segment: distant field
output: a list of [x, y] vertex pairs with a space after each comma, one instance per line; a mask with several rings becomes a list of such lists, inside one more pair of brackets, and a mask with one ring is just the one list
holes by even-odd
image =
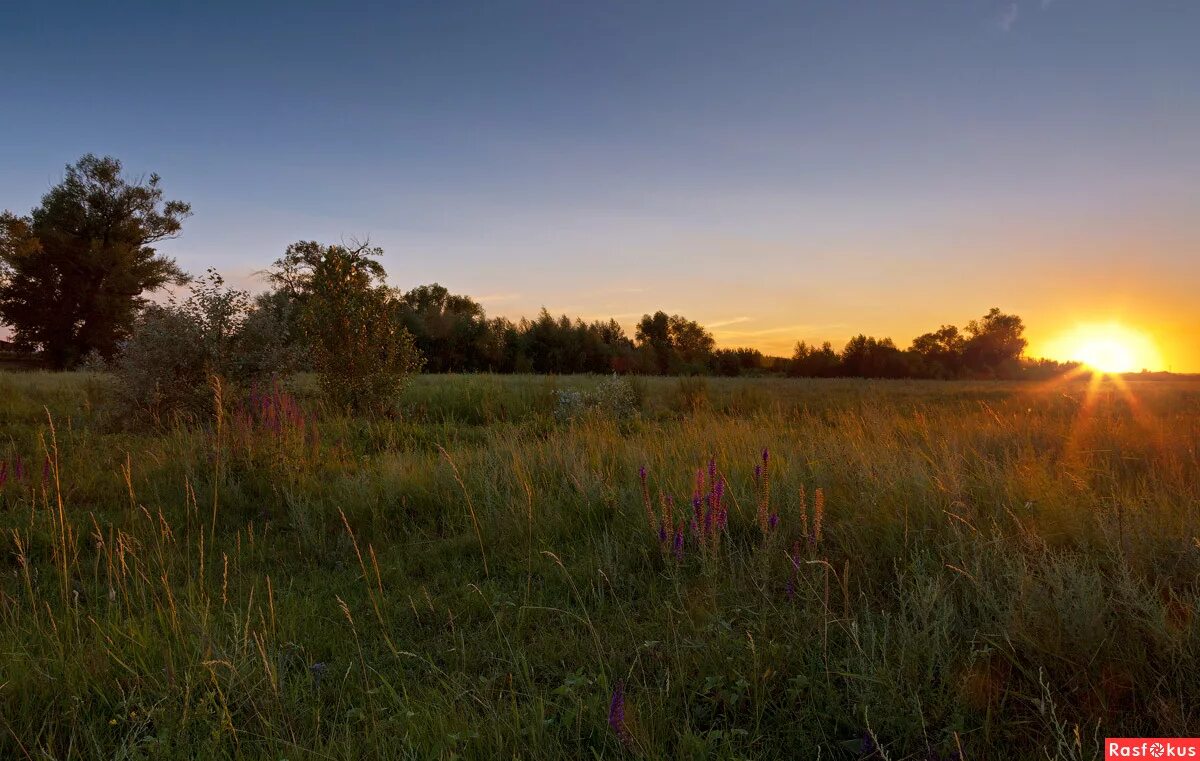
[[1103, 737], [1200, 735], [1200, 382], [995, 383], [650, 378], [621, 384], [594, 377], [421, 376], [405, 394], [405, 415], [389, 420], [347, 419], [322, 412], [309, 377], [276, 396], [229, 391], [221, 423], [128, 430], [106, 413], [104, 377], [0, 372], [0, 691], [0, 758], [250, 758], [254, 759], [487, 758], [1101, 758]]

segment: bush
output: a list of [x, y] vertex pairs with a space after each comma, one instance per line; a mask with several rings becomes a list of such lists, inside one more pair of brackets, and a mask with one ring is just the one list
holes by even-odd
[[248, 384], [292, 371], [296, 353], [289, 348], [283, 323], [261, 310], [252, 310], [247, 292], [226, 288], [220, 275], [210, 269], [206, 277], [193, 283], [190, 295], [183, 302], [149, 306], [141, 315], [130, 338], [122, 343], [115, 358], [106, 367], [114, 377], [111, 393], [116, 417], [127, 422], [195, 420], [209, 415], [213, 407], [211, 384], [214, 376], [240, 384]]
[[591, 392], [565, 389], [554, 390], [555, 401], [554, 412], [555, 419], [560, 423], [568, 423], [588, 413], [594, 413], [616, 421], [625, 421], [639, 415], [642, 405], [642, 390], [636, 387], [626, 378], [614, 374], [603, 381]]
[[640, 412], [642, 404], [642, 397], [629, 379], [613, 374], [600, 383], [591, 396], [592, 404], [607, 416], [617, 420], [624, 420], [634, 417]]

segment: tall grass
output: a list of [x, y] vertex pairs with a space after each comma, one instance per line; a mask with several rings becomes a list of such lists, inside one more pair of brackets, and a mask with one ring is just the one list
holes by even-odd
[[[33, 462], [32, 475], [0, 485], [0, 756], [7, 758], [810, 758], [1098, 758], [1103, 736], [1184, 736], [1200, 730], [1200, 625], [1195, 618], [1200, 568], [1200, 387], [1180, 383], [1039, 387], [1014, 385], [708, 379], [703, 386], [647, 380], [639, 419], [617, 421], [598, 413], [556, 422], [554, 390], [592, 388], [598, 378], [422, 377], [408, 391], [409, 417], [396, 421], [325, 416], [301, 378], [294, 398], [247, 410], [228, 388], [222, 426], [127, 432], [104, 415], [103, 387], [86, 375], [0, 375], [0, 460]], [[719, 480], [724, 527], [704, 533], [704, 511]]]

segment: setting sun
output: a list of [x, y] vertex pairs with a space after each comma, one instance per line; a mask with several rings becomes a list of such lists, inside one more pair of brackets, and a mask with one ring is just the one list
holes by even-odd
[[1158, 351], [1149, 337], [1129, 327], [1114, 323], [1104, 324], [1081, 325], [1061, 336], [1047, 347], [1049, 355], [1060, 359], [1078, 361], [1091, 368], [1106, 373], [1130, 372], [1145, 368], [1157, 369], [1161, 362]]

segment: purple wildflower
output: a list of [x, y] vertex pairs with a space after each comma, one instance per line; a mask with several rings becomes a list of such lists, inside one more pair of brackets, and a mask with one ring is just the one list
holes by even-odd
[[673, 553], [674, 557], [677, 562], [682, 562], [683, 558], [684, 542], [683, 524], [681, 522], [675, 532], [673, 544]]
[[761, 455], [764, 469], [768, 463], [769, 457], [769, 452], [767, 448], [764, 448]]
[[668, 538], [667, 528], [665, 523], [660, 522], [658, 535], [660, 543], [665, 543]]
[[647, 476], [647, 469], [643, 464], [639, 469], [639, 477], [643, 484], [646, 482]]
[[611, 698], [608, 718], [609, 724], [618, 740], [626, 747], [632, 747], [633, 741], [625, 722], [625, 685], [623, 680], [619, 680], [616, 685]]
[[768, 523], [769, 528], [773, 530], [777, 527], [780, 519], [780, 516], [776, 513], [772, 513], [769, 518]]

